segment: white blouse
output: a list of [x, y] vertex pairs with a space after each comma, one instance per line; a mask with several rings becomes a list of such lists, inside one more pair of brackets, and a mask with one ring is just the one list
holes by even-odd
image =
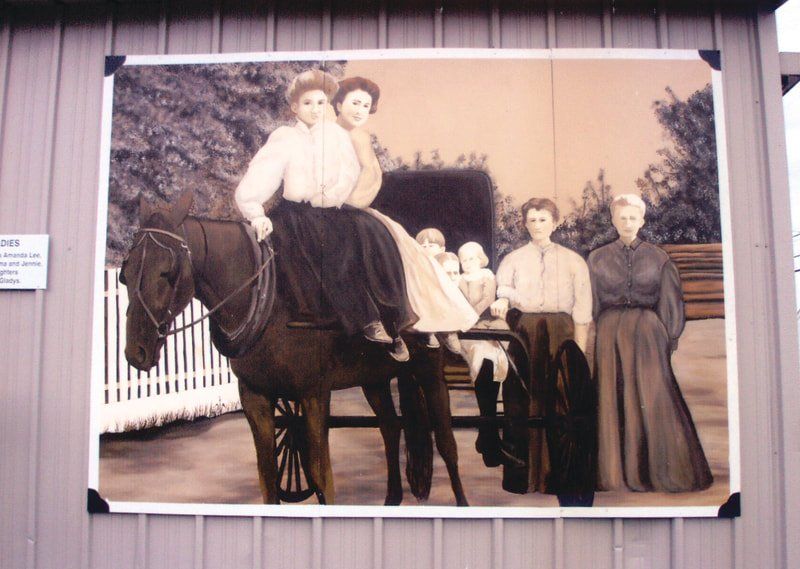
[[563, 312], [571, 315], [575, 324], [588, 324], [592, 319], [592, 294], [588, 266], [582, 257], [573, 251], [555, 243], [551, 243], [542, 249], [531, 242], [508, 254], [501, 263], [496, 275], [497, 285], [497, 297], [508, 298], [511, 306], [527, 313], [546, 313]]
[[246, 219], [250, 220], [265, 215], [262, 204], [274, 195], [283, 180], [283, 198], [296, 202], [307, 202], [316, 207], [341, 207], [354, 188], [360, 172], [360, 166], [348, 132], [334, 122], [322, 120], [310, 129], [299, 120], [293, 127], [283, 126], [273, 131], [265, 144], [252, 159], [246, 172], [235, 192], [236, 204]]

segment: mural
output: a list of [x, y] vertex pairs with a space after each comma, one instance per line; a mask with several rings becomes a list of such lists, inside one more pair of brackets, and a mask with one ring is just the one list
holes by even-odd
[[491, 516], [712, 516], [737, 514], [738, 495], [735, 343], [723, 141], [718, 135], [722, 105], [718, 52], [556, 51], [543, 52], [355, 52], [254, 57], [107, 59], [106, 154], [100, 202], [90, 489], [97, 510], [289, 515], [397, 515], [439, 515], [486, 516], [486, 509], [441, 506], [491, 506]]

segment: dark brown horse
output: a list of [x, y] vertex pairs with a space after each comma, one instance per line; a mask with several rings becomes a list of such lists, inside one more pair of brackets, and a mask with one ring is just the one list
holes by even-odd
[[[441, 352], [427, 349], [416, 338], [408, 337], [411, 360], [401, 364], [389, 357], [386, 349], [361, 339], [350, 339], [335, 331], [312, 329], [287, 329], [291, 317], [279, 286], [266, 328], [253, 347], [229, 362], [238, 379], [241, 403], [254, 437], [261, 490], [265, 503], [278, 503], [275, 424], [276, 401], [281, 397], [301, 404], [307, 432], [305, 467], [322, 503], [334, 504], [334, 487], [326, 426], [332, 390], [360, 386], [377, 417], [384, 442], [388, 471], [386, 505], [399, 504], [402, 499], [399, 459], [400, 421], [395, 412], [389, 389], [389, 380], [398, 377], [409, 458], [407, 473], [412, 491], [419, 499], [427, 497], [431, 476], [431, 427], [435, 435], [436, 445], [446, 465], [458, 506], [467, 504], [457, 469], [457, 449], [452, 430], [448, 391], [439, 371]], [[175, 204], [155, 207], [140, 199], [140, 226], [120, 276], [129, 289], [130, 302], [126, 325], [127, 339], [125, 354], [130, 364], [143, 371], [153, 367], [174, 319], [195, 296], [209, 309], [226, 300], [212, 316], [214, 327], [232, 331], [247, 318], [251, 300], [249, 279], [260, 269], [242, 223], [202, 220], [187, 216], [192, 202], [192, 193], [184, 193]]]

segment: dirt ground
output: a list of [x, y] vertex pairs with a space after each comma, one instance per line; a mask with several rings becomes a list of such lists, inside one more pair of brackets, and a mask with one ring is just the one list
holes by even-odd
[[[136, 436], [101, 437], [99, 474], [101, 495], [107, 500], [126, 501], [197, 503], [260, 503], [254, 448], [249, 428], [242, 412], [235, 412], [215, 418], [168, 426]], [[689, 322], [673, 359], [675, 373], [693, 417], [714, 476], [714, 485], [704, 492], [671, 494], [620, 492], [601, 492], [596, 495], [594, 506], [684, 506], [719, 505], [725, 502], [729, 494], [728, 433], [724, 319]], [[386, 470], [381, 439], [377, 429], [365, 428], [355, 429], [331, 429], [331, 451], [338, 504], [381, 505], [385, 496]], [[556, 497], [538, 494], [515, 495], [501, 489], [501, 468], [486, 468], [474, 447], [476, 432], [470, 429], [456, 430], [460, 472], [470, 504], [474, 506], [558, 506]], [[372, 415], [359, 389], [351, 389], [333, 394], [332, 415]], [[454, 505], [443, 461], [435, 455], [433, 488], [427, 505]], [[450, 391], [453, 415], [478, 415], [472, 391]], [[417, 504], [406, 487], [404, 504]]]

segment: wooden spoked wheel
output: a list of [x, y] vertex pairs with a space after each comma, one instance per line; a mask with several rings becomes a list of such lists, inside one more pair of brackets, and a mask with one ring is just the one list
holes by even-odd
[[279, 398], [276, 402], [276, 413], [284, 417], [285, 424], [276, 429], [276, 449], [275, 453], [278, 469], [278, 496], [281, 502], [290, 503], [297, 503], [305, 500], [316, 493], [316, 488], [309, 479], [307, 473], [307, 459], [308, 455], [306, 427], [302, 417], [302, 408], [299, 403]]
[[570, 339], [562, 344], [555, 357], [550, 372], [550, 392], [547, 403], [547, 413], [550, 424], [546, 430], [552, 470], [548, 482], [549, 491], [560, 494], [583, 494], [593, 492], [595, 485], [596, 461], [596, 391], [587, 362], [580, 348]]

